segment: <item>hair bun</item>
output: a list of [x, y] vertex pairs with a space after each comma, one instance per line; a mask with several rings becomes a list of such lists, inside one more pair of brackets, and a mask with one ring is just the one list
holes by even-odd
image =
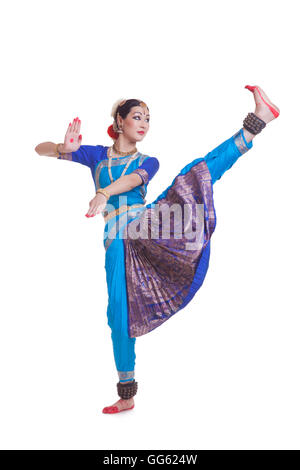
[[114, 140], [117, 140], [118, 138], [118, 134], [114, 131], [113, 126], [114, 125], [110, 125], [107, 130], [108, 135]]
[[115, 117], [115, 115], [118, 107], [121, 103], [124, 104], [127, 100], [123, 98], [120, 98], [120, 99], [116, 101], [113, 105], [111, 112], [111, 115], [114, 119]]

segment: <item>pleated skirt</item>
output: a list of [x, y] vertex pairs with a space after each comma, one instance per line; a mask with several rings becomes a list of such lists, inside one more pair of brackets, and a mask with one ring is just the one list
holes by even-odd
[[[108, 322], [112, 329], [116, 323], [121, 324], [125, 334], [131, 339], [148, 333], [168, 320], [177, 312], [187, 306], [202, 285], [208, 269], [210, 254], [210, 240], [216, 225], [216, 216], [213, 199], [213, 187], [210, 173], [204, 158], [197, 158], [187, 165], [180, 171], [169, 186], [151, 203], [144, 207], [131, 210], [119, 217], [118, 223], [113, 223], [104, 242], [106, 250], [105, 264], [108, 293]], [[121, 314], [121, 321], [115, 319]]]

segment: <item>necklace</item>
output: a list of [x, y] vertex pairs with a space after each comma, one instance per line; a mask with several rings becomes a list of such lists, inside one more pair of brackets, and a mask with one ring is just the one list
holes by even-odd
[[133, 150], [126, 152], [122, 152], [120, 151], [116, 148], [115, 143], [114, 143], [112, 147], [114, 151], [120, 155], [121, 156], [125, 156], [129, 155], [127, 156], [134, 154], [136, 151], [137, 153], [137, 149], [135, 146]]
[[[108, 157], [108, 171], [111, 183], [112, 182], [114, 181], [111, 171], [111, 165], [112, 159], [111, 152], [111, 148], [109, 148]], [[122, 172], [122, 173], [118, 179], [122, 177], [124, 175], [128, 168], [131, 162], [136, 156], [139, 153], [137, 152], [136, 152], [130, 157], [125, 167]], [[119, 158], [116, 160], [119, 161]]]

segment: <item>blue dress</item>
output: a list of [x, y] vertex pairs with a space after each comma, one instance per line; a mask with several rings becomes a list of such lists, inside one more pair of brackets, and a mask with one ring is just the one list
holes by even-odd
[[[105, 250], [105, 265], [108, 294], [107, 319], [111, 332], [115, 362], [120, 382], [133, 381], [136, 356], [135, 351], [136, 337], [147, 333], [161, 324], [177, 311], [185, 307], [192, 299], [202, 284], [207, 270], [210, 250], [210, 235], [205, 248], [196, 260], [195, 269], [188, 273], [189, 284], [184, 292], [180, 290], [180, 295], [176, 297], [176, 303], [168, 290], [164, 295], [164, 301], [159, 303], [160, 307], [164, 305], [164, 311], [157, 315], [158, 309], [151, 302], [145, 303], [149, 292], [147, 285], [142, 286], [144, 277], [138, 277], [138, 267], [135, 268], [135, 255], [131, 253], [131, 245], [125, 243], [124, 234], [132, 221], [139, 222], [145, 209], [149, 210], [160, 201], [164, 200], [168, 194], [175, 193], [176, 197], [183, 188], [178, 189], [178, 177], [186, 178], [184, 183], [200, 185], [200, 174], [205, 175], [205, 167], [209, 175], [209, 183], [207, 187], [207, 174], [202, 183], [202, 192], [209, 192], [209, 188], [237, 161], [239, 157], [252, 148], [252, 142], [246, 143], [242, 128], [230, 138], [210, 152], [203, 158], [197, 158], [183, 168], [174, 180], [158, 197], [154, 202], [145, 206], [145, 198], [148, 184], [159, 169], [159, 162], [157, 158], [139, 153], [126, 170], [126, 174], [136, 173], [141, 176], [143, 183], [128, 192], [112, 196], [107, 202], [105, 215], [124, 204], [133, 205], [139, 205], [122, 214], [113, 217], [104, 224], [103, 242]], [[77, 152], [59, 158], [80, 163], [90, 168], [96, 189], [107, 186], [111, 183], [108, 171], [107, 147], [99, 145], [94, 146], [82, 145]], [[112, 159], [111, 171], [114, 181], [119, 178], [128, 160], [127, 156]], [[149, 284], [155, 277], [155, 269], [152, 265], [148, 274]], [[139, 311], [135, 312], [136, 305], [140, 305], [143, 317], [139, 317]], [[215, 224], [215, 219], [210, 228], [212, 234]], [[142, 250], [148, 250], [149, 244], [143, 246]], [[212, 203], [212, 217], [216, 218]], [[185, 262], [189, 268], [188, 263], [190, 258], [186, 257]], [[139, 289], [144, 296], [139, 297]], [[201, 171], [194, 172], [201, 167]], [[209, 213], [206, 218], [209, 222]], [[199, 186], [189, 186], [195, 188]], [[180, 252], [177, 245], [176, 249]]]

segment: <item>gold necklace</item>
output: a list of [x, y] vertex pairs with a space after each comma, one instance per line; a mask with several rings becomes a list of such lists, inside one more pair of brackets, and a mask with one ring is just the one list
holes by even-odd
[[[110, 156], [108, 153], [108, 171], [111, 183], [112, 182], [114, 181], [111, 171], [111, 164], [112, 160], [111, 153], [111, 147], [109, 150]], [[122, 172], [122, 173], [118, 179], [122, 177], [125, 173], [129, 166], [131, 162], [136, 156], [139, 153], [137, 152], [132, 155], [131, 156], [128, 161], [125, 167]], [[120, 159], [116, 160], [119, 161], [119, 160]]]
[[136, 147], [132, 150], [127, 152], [122, 152], [117, 149], [115, 145], [115, 142], [112, 147], [115, 152], [117, 153], [121, 156], [125, 156], [129, 155], [128, 156], [133, 154], [138, 151]]

